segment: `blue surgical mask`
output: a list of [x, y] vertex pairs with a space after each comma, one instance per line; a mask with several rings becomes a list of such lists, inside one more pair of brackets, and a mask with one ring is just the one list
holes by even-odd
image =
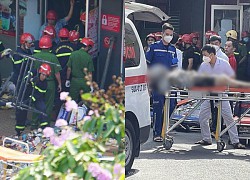
[[244, 37], [243, 40], [246, 44], [249, 40], [249, 37]]

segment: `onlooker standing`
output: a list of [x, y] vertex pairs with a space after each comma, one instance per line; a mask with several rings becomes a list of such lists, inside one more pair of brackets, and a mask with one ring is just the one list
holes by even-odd
[[236, 59], [234, 55], [234, 52], [236, 48], [234, 47], [236, 46], [234, 41], [234, 44], [232, 41], [228, 41], [225, 43], [225, 47], [224, 50], [225, 48], [225, 53], [228, 57], [229, 59], [229, 63], [236, 74], [237, 70], [237, 63]]
[[181, 69], [182, 69], [182, 64], [183, 52], [179, 49], [177, 48], [177, 44], [179, 40], [179, 35], [176, 33], [174, 33], [173, 36], [173, 38], [171, 42], [171, 43], [174, 47], [175, 45], [176, 51], [178, 62], [178, 68]]
[[153, 33], [149, 33], [151, 34], [148, 34], [145, 40], [146, 42], [146, 46], [144, 48], [145, 53], [146, 52], [150, 45], [156, 42], [156, 39], [154, 34]]
[[192, 70], [196, 69], [196, 71], [198, 67], [196, 66], [198, 65], [197, 62], [194, 62], [194, 50], [192, 44], [192, 37], [188, 34], [184, 34], [182, 37], [183, 47], [184, 45], [183, 57], [182, 68], [185, 70]]
[[214, 35], [210, 37], [210, 44], [214, 46], [216, 51], [216, 56], [227, 61], [229, 61], [229, 59], [226, 54], [222, 51], [221, 42], [222, 41], [220, 36]]
[[39, 38], [40, 40], [43, 35], [43, 30], [44, 30], [46, 26], [51, 25], [49, 26], [54, 26], [56, 31], [56, 38], [55, 40], [57, 44], [59, 42], [59, 38], [58, 36], [59, 30], [65, 26], [71, 18], [73, 13], [73, 11], [75, 0], [70, 0], [70, 8], [69, 12], [67, 16], [57, 21], [58, 17], [57, 18], [57, 13], [53, 10], [49, 10], [47, 13], [46, 17], [48, 22], [47, 22], [41, 26], [39, 36]]

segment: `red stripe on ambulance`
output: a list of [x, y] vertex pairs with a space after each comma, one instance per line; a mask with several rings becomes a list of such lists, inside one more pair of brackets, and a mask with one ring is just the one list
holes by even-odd
[[147, 82], [147, 76], [145, 75], [139, 75], [141, 76], [137, 76], [127, 77], [125, 79], [125, 86], [133, 85], [138, 84], [148, 83]]

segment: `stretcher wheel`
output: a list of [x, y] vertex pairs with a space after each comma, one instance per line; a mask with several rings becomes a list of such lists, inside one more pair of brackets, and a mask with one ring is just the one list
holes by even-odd
[[173, 142], [173, 138], [166, 138], [164, 141], [163, 145], [166, 150], [168, 150], [172, 147], [174, 140]]
[[223, 142], [217, 142], [217, 149], [220, 153], [221, 152], [224, 150], [225, 146], [225, 142], [221, 141]]

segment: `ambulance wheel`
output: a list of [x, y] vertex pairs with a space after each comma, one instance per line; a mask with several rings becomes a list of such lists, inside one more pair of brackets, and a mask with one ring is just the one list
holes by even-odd
[[125, 170], [126, 174], [130, 171], [134, 161], [136, 152], [136, 134], [134, 129], [130, 121], [128, 120], [126, 120], [125, 123], [125, 153], [126, 157], [125, 162]]
[[217, 149], [220, 153], [221, 152], [224, 150], [225, 146], [225, 142], [221, 141], [222, 142], [217, 142]]
[[168, 150], [172, 147], [173, 143], [173, 139], [171, 138], [166, 138], [164, 141], [163, 145], [166, 150]]

